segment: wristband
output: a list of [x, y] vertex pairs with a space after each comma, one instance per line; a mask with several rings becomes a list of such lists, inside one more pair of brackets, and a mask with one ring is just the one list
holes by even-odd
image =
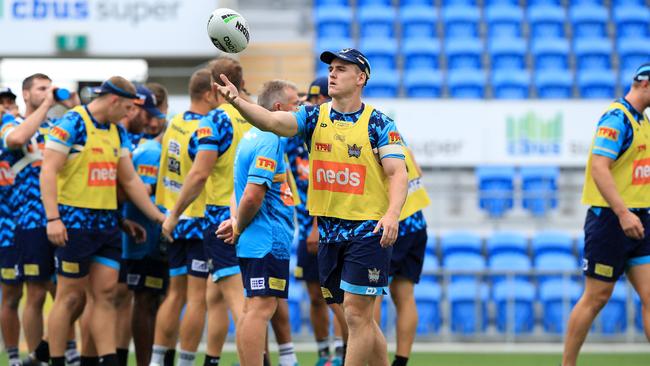
[[53, 222], [61, 220], [61, 218], [60, 217], [57, 217], [53, 218], [49, 218], [47, 219], [47, 223]]

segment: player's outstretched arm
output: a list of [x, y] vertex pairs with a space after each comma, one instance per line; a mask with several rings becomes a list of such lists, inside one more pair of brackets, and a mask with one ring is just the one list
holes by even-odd
[[144, 184], [137, 174], [129, 157], [124, 156], [119, 159], [117, 175], [118, 181], [121, 187], [123, 188], [131, 202], [137, 206], [148, 218], [157, 223], [162, 223], [165, 218], [164, 214], [152, 203]]
[[279, 111], [272, 112], [259, 105], [249, 102], [240, 97], [236, 87], [231, 83], [225, 75], [221, 74], [221, 79], [225, 86], [222, 86], [216, 83], [219, 93], [223, 95], [225, 99], [235, 107], [249, 123], [264, 131], [269, 131], [281, 136], [292, 137], [298, 133], [298, 124], [293, 113], [289, 112]]

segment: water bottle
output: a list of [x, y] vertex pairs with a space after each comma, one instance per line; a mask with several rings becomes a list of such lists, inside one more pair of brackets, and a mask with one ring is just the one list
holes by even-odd
[[64, 88], [55, 88], [53, 91], [55, 101], [59, 102], [70, 98], [70, 91]]

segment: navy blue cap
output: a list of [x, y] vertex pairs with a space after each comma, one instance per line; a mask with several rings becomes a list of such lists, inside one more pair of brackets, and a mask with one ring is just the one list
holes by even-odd
[[325, 77], [320, 77], [316, 79], [311, 83], [307, 92], [307, 99], [318, 96], [323, 96], [329, 98], [328, 89], [328, 78], [324, 76]]
[[122, 97], [130, 99], [137, 99], [138, 96], [114, 85], [110, 80], [106, 80], [108, 81], [103, 82], [100, 87], [93, 88], [93, 93], [98, 95], [113, 94]]
[[148, 112], [152, 116], [158, 118], [165, 118], [165, 115], [156, 107], [157, 103], [155, 95], [152, 91], [143, 85], [139, 84], [136, 87], [137, 94], [137, 98], [134, 103]]
[[327, 64], [331, 64], [332, 61], [337, 58], [352, 63], [356, 65], [366, 74], [368, 79], [370, 78], [370, 72], [371, 70], [369, 62], [365, 56], [359, 51], [353, 48], [346, 48], [337, 52], [333, 52], [327, 51], [321, 53], [320, 58], [321, 61]]
[[16, 99], [16, 96], [9, 87], [0, 87], [0, 97], [4, 96], [8, 96], [14, 99]]
[[634, 78], [635, 81], [650, 80], [650, 63], [647, 63], [642, 65], [636, 70]]

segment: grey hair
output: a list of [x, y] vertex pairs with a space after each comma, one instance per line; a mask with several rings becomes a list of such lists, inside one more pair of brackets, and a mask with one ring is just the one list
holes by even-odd
[[258, 104], [268, 110], [272, 110], [275, 103], [282, 103], [286, 102], [287, 97], [285, 91], [286, 87], [298, 91], [297, 86], [293, 83], [288, 81], [276, 79], [267, 82], [263, 85], [261, 90], [258, 96]]

